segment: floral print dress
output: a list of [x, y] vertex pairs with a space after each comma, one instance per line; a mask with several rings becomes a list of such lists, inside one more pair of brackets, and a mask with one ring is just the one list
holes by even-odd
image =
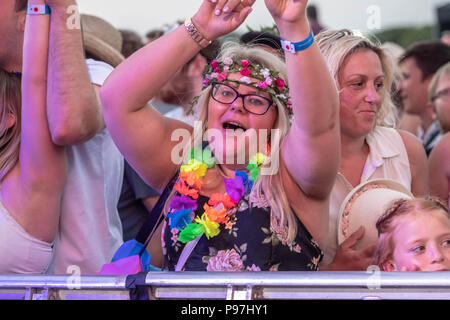
[[[292, 243], [287, 241], [287, 229], [282, 228], [272, 213], [270, 207], [266, 200], [259, 197], [253, 192], [244, 196], [236, 209], [234, 222], [221, 227], [221, 232], [216, 236], [209, 239], [203, 235], [186, 261], [183, 270], [188, 271], [316, 271], [323, 256], [323, 253], [301, 221], [297, 219], [298, 227], [297, 235]], [[170, 229], [170, 218], [166, 217], [163, 228], [162, 242], [165, 261], [165, 268], [171, 271], [175, 270], [176, 265], [185, 245], [177, 240], [179, 232], [176, 228]], [[209, 198], [200, 195], [198, 201], [198, 208], [202, 208]], [[198, 210], [194, 212], [196, 216], [202, 213]]]

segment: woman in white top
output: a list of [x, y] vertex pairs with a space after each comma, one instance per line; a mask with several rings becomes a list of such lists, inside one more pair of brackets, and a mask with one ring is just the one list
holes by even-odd
[[341, 150], [341, 160], [338, 175], [331, 194], [330, 207], [329, 236], [327, 245], [324, 249], [325, 256], [320, 270], [364, 270], [370, 264], [375, 247], [363, 250], [352, 249], [364, 234], [364, 227], [354, 233], [339, 247], [337, 238], [338, 214], [340, 206], [347, 194], [360, 183], [377, 178], [386, 178], [400, 182], [417, 196], [426, 195], [428, 191], [428, 178], [426, 158], [423, 147], [419, 140], [405, 131], [393, 129], [395, 122], [394, 106], [390, 98], [390, 93], [393, 77], [391, 61], [382, 49], [365, 37], [349, 30], [330, 31], [321, 32], [317, 38], [319, 47], [337, 84], [340, 98]]
[[[59, 221], [61, 195], [66, 177], [66, 164], [64, 148], [53, 145], [47, 124], [46, 105], [48, 40], [50, 16], [46, 15], [27, 15], [25, 33], [23, 52], [23, 75], [0, 71], [0, 137], [0, 168], [1, 190], [0, 215], [0, 273], [44, 273], [49, 265], [52, 254], [52, 243], [55, 237]], [[28, 5], [45, 5], [45, 0], [29, 0]]]

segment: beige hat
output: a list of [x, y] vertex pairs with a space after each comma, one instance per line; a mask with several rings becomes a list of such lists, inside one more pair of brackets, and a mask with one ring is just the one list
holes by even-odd
[[124, 56], [121, 54], [122, 44], [122, 37], [120, 31], [106, 21], [98, 17], [85, 14], [81, 14], [81, 21], [85, 51], [102, 61], [105, 62], [114, 67], [118, 65], [124, 60]]
[[347, 195], [340, 208], [338, 226], [338, 243], [340, 244], [344, 241], [361, 226], [364, 226], [365, 230], [364, 236], [354, 248], [363, 249], [375, 244], [378, 237], [376, 226], [376, 222], [381, 215], [386, 211], [395, 200], [402, 199], [410, 199], [414, 198], [413, 194], [404, 186], [396, 181], [385, 179], [377, 179], [368, 181], [357, 186]]

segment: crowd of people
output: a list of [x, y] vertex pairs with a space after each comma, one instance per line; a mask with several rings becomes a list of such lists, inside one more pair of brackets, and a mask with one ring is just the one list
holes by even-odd
[[0, 6], [3, 13], [0, 32], [4, 45], [0, 48], [0, 240], [0, 274], [65, 274], [75, 265], [83, 275], [97, 274], [137, 238], [149, 258], [146, 262], [154, 268], [171, 271], [289, 271], [364, 270], [375, 264], [385, 271], [450, 271], [450, 46], [439, 40], [417, 43], [397, 53], [354, 30], [328, 30], [319, 23], [316, 9], [306, 1], [264, 0], [279, 33], [250, 31], [231, 43], [221, 39], [241, 26], [251, 11], [255, 0], [204, 0], [195, 15], [163, 30], [151, 30], [144, 41], [135, 31], [118, 29], [99, 17], [81, 14], [81, 28], [67, 28], [67, 7], [77, 4], [75, 0], [5, 0]]

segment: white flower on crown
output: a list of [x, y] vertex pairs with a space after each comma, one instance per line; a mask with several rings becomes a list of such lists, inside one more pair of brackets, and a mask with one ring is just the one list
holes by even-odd
[[276, 96], [280, 99], [287, 99], [287, 97], [283, 94], [279, 94]]
[[262, 68], [264, 69], [261, 69], [260, 74], [265, 78], [271, 77], [270, 76], [270, 70], [266, 68]]
[[243, 76], [245, 77], [241, 77], [240, 80], [242, 82], [250, 84], [252, 83], [251, 79], [247, 76]]
[[211, 76], [211, 78], [217, 78], [218, 77], [218, 73], [212, 73]]
[[233, 60], [229, 57], [225, 57], [223, 60], [223, 64], [227, 66], [231, 66], [233, 64]]
[[230, 67], [227, 65], [225, 65], [223, 69], [224, 72], [227, 73], [229, 72]]

